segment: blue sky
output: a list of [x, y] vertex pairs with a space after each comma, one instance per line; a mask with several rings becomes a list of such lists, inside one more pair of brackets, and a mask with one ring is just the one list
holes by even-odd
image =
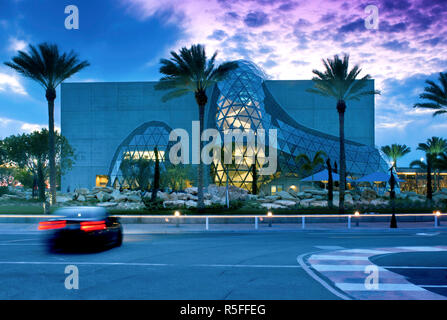
[[[260, 65], [275, 79], [310, 79], [314, 68], [321, 69], [321, 59], [337, 54], [350, 53], [352, 63], [357, 63], [376, 80], [376, 87], [384, 93], [376, 99], [376, 145], [404, 143], [416, 149], [417, 144], [432, 136], [447, 137], [447, 116], [434, 118], [427, 111], [411, 108], [424, 88], [425, 79], [437, 80], [438, 72], [447, 72], [447, 7], [444, 1], [392, 1], [388, 0], [368, 1], [350, 1], [322, 0], [308, 1], [278, 0], [167, 0], [163, 1], [141, 0], [72, 0], [68, 1], [40, 0], [1, 0], [0, 5], [0, 62], [8, 61], [18, 49], [24, 49], [30, 43], [35, 44], [46, 41], [57, 43], [64, 51], [73, 49], [92, 65], [68, 81], [141, 81], [158, 79], [158, 61], [172, 50], [195, 43], [204, 43], [210, 51], [219, 50], [219, 59], [249, 59]], [[43, 90], [31, 81], [19, 77], [5, 66], [0, 65], [0, 137], [36, 129], [47, 125], [47, 109]], [[80, 16], [80, 30], [68, 30], [63, 26], [66, 15], [64, 11], [66, 5], [77, 5]], [[371, 30], [364, 27], [365, 7], [371, 3], [379, 8], [379, 30]], [[414, 151], [401, 161], [402, 166], [421, 157], [421, 153]], [[56, 100], [56, 124], [60, 119], [60, 102]]]

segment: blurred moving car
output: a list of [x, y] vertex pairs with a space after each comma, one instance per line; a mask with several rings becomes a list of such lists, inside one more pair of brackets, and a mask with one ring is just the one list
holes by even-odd
[[63, 249], [96, 249], [108, 247], [116, 247], [121, 246], [123, 238], [123, 233], [121, 224], [118, 218], [109, 215], [106, 209], [98, 207], [68, 207], [55, 210], [54, 215], [59, 217], [48, 221], [44, 221], [39, 223], [38, 229], [46, 232], [45, 236], [45, 240], [51, 252]]

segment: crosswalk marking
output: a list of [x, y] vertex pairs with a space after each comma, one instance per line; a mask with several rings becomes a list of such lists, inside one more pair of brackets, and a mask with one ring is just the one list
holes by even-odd
[[381, 283], [379, 284], [377, 289], [369, 289], [369, 290], [366, 288], [364, 283], [335, 283], [335, 285], [339, 288], [344, 291], [425, 291], [424, 289], [418, 286], [411, 284], [407, 284]]
[[360, 256], [340, 255], [320, 255], [316, 254], [311, 256], [311, 259], [318, 260], [352, 260], [363, 261], [368, 260], [368, 257], [366, 256]]
[[[364, 249], [350, 249], [334, 250], [322, 253], [313, 253], [308, 257], [307, 262], [312, 269], [324, 276], [321, 280], [326, 283], [328, 278], [332, 284], [334, 290], [340, 290], [349, 293], [350, 296], [356, 299], [406, 299], [410, 300], [417, 299], [430, 299], [437, 300], [441, 299], [446, 300], [446, 297], [428, 290], [430, 288], [447, 288], [447, 285], [417, 285], [410, 282], [403, 276], [393, 272], [388, 269], [447, 269], [445, 266], [433, 267], [411, 266], [375, 266], [370, 260], [371, 257], [376, 255], [406, 252], [434, 252], [447, 251], [447, 246], [437, 246], [433, 247], [425, 246], [407, 246], [403, 247], [378, 248]], [[365, 284], [369, 275], [372, 275], [369, 266], [373, 266], [377, 267], [378, 273], [378, 288], [368, 288]], [[327, 282], [326, 286], [331, 286]]]

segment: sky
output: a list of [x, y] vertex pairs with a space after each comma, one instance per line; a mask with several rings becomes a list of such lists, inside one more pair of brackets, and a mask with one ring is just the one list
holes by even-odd
[[[139, 0], [0, 0], [0, 62], [9, 61], [18, 50], [26, 50], [28, 45], [46, 42], [57, 43], [63, 51], [73, 50], [92, 65], [67, 81], [77, 82], [108, 81], [151, 81], [159, 79], [159, 59], [169, 56], [169, 52], [196, 43], [204, 44], [209, 55], [218, 50], [218, 61], [248, 59], [258, 64], [274, 79], [312, 79], [312, 69], [322, 69], [321, 59], [332, 57], [336, 54], [349, 54], [352, 65], [359, 64], [362, 69], [361, 75], [370, 74], [375, 80], [376, 88], [383, 93], [376, 97], [376, 146], [395, 143], [406, 144], [412, 148], [412, 152], [400, 161], [398, 165], [405, 165], [424, 156], [416, 150], [417, 144], [433, 136], [447, 137], [447, 116], [432, 117], [430, 110], [413, 108], [425, 86], [425, 79], [436, 80], [440, 72], [447, 72], [447, 0], [377, 0], [357, 0], [353, 1], [321, 0]], [[1, 63], [0, 68], [0, 138], [47, 127], [48, 113], [43, 89], [31, 81], [23, 78]], [[79, 10], [79, 30], [65, 29], [65, 8], [74, 4]], [[378, 7], [378, 29], [366, 28], [365, 20], [369, 21], [370, 12], [364, 12], [369, 4]], [[60, 124], [59, 89], [55, 114], [57, 128]]]

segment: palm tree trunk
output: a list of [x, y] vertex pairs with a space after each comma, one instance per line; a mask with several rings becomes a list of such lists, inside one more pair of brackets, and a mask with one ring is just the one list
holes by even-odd
[[346, 104], [343, 100], [339, 100], [337, 104], [337, 110], [339, 114], [339, 126], [340, 158], [340, 170], [339, 193], [339, 213], [342, 214], [344, 213], [344, 201], [346, 185], [346, 163], [344, 131], [344, 116], [346, 108]]
[[431, 167], [431, 155], [428, 155], [427, 153], [427, 196], [426, 194], [427, 200], [431, 202], [432, 198], [433, 188], [432, 190], [432, 186]]
[[39, 159], [38, 158], [37, 167], [37, 180], [39, 199], [40, 201], [44, 202], [46, 201], [45, 186], [45, 176], [44, 174], [42, 161]]
[[56, 97], [56, 93], [55, 89], [50, 88], [46, 90], [46, 96], [48, 103], [49, 127], [49, 136], [48, 140], [49, 146], [49, 166], [50, 186], [50, 190], [51, 204], [56, 204], [56, 172], [55, 149], [55, 144], [54, 121], [54, 102]]
[[204, 206], [204, 200], [203, 189], [204, 185], [203, 176], [204, 166], [202, 160], [201, 161], [202, 143], [201, 138], [204, 127], [204, 113], [205, 105], [200, 105], [199, 108], [200, 138], [199, 136], [199, 155], [198, 176], [198, 208], [199, 210], [203, 210]]

